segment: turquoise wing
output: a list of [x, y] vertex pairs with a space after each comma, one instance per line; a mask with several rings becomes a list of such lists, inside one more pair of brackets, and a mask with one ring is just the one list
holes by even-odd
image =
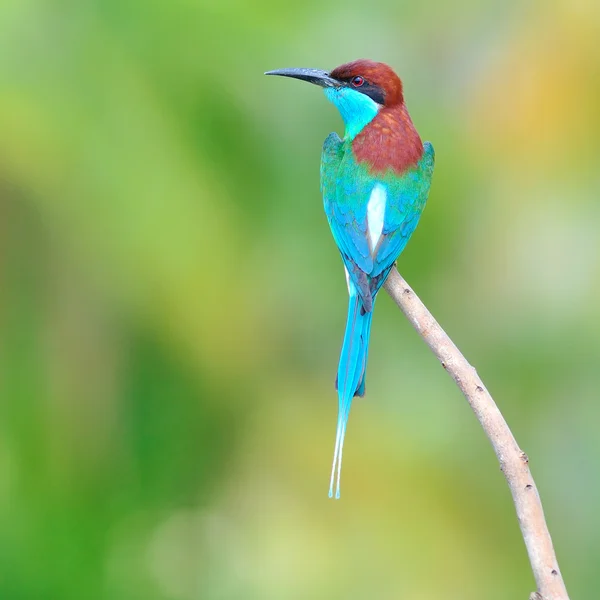
[[332, 233], [350, 277], [358, 290], [366, 309], [370, 311], [372, 303], [367, 274], [373, 269], [373, 258], [368, 247], [366, 224], [366, 208], [370, 192], [374, 184], [374, 179], [367, 174], [366, 169], [357, 166], [348, 144], [342, 141], [337, 134], [331, 133], [325, 141], [323, 148], [321, 166], [321, 186], [325, 210]]
[[[416, 227], [426, 201], [433, 169], [434, 155], [431, 144], [426, 143], [423, 157], [415, 167], [400, 176], [390, 172], [382, 176], [375, 176], [369, 173], [367, 166], [357, 163], [349, 147], [334, 132], [326, 140], [323, 148], [321, 168], [321, 184], [325, 210], [333, 236], [341, 254], [350, 277], [361, 297], [365, 310], [371, 311], [373, 297], [385, 280], [389, 271]], [[374, 186], [379, 183], [386, 189], [386, 200], [383, 227], [379, 242], [372, 250], [369, 245], [367, 208]]]
[[[424, 154], [418, 164], [400, 177], [385, 177], [383, 181], [387, 188], [388, 192], [384, 222], [381, 239], [376, 250], [373, 269], [370, 275], [376, 277], [383, 273], [387, 273], [408, 242], [417, 225], [426, 203], [432, 178], [435, 156], [432, 145], [428, 141], [424, 145]], [[384, 282], [385, 276], [380, 284]]]
[[[370, 257], [367, 249], [362, 246], [367, 230], [360, 226], [364, 220], [360, 214], [360, 205], [345, 200], [352, 200], [359, 196], [357, 183], [352, 173], [348, 173], [347, 163], [345, 159], [347, 152], [346, 146], [336, 133], [331, 133], [326, 139], [323, 147], [321, 165], [321, 189], [323, 197], [325, 211], [335, 241], [347, 266], [347, 261], [353, 261], [366, 272], [371, 269]], [[340, 196], [343, 201], [339, 202]]]

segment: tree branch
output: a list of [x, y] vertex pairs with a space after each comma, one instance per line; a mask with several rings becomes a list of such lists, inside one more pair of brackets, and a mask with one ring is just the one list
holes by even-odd
[[385, 284], [386, 290], [433, 352], [456, 383], [466, 398], [492, 445], [512, 494], [519, 524], [529, 557], [537, 588], [531, 597], [537, 600], [569, 600], [560, 571], [536, 486], [528, 466], [528, 457], [519, 447], [500, 411], [475, 370], [468, 362], [400, 274], [393, 268]]

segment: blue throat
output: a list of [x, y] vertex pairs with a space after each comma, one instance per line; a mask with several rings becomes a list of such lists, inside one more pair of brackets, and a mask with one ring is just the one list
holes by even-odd
[[350, 88], [344, 87], [328, 87], [323, 90], [327, 99], [335, 105], [339, 111], [345, 123], [345, 139], [352, 141], [367, 124], [371, 122], [378, 112], [380, 107], [377, 103], [368, 96]]

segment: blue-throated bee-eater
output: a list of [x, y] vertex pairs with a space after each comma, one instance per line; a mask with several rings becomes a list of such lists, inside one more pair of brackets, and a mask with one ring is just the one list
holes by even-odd
[[401, 80], [388, 65], [363, 59], [342, 65], [329, 72], [313, 69], [293, 68], [270, 71], [265, 74], [296, 78], [322, 87], [326, 96], [338, 109], [345, 123], [344, 139], [332, 132], [325, 140], [321, 160], [321, 187], [326, 215], [344, 264], [349, 296], [348, 316], [336, 380], [339, 403], [336, 440], [330, 481], [329, 496], [340, 496], [340, 477], [343, 447], [349, 413], [353, 397], [364, 395], [366, 370], [371, 323], [376, 296], [417, 225], [428, 196], [434, 164], [434, 151], [430, 142], [423, 143], [413, 124], [405, 105]]

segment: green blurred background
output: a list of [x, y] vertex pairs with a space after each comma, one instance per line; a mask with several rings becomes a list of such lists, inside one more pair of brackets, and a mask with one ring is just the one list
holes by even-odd
[[346, 291], [342, 267], [322, 210], [318, 178], [321, 142], [331, 130], [341, 131], [341, 120], [316, 87], [262, 76], [264, 70], [289, 66], [329, 68], [361, 56], [389, 62], [404, 79], [407, 103], [419, 131], [436, 148], [437, 162], [428, 208], [398, 267], [483, 377], [531, 461], [571, 598], [594, 598], [600, 561], [600, 302], [600, 151], [600, 4], [595, 0], [374, 3], [331, 0], [291, 3], [194, 0], [0, 0], [0, 600], [267, 600], [292, 599], [525, 600], [534, 586], [509, 493], [487, 440], [458, 390], [384, 292], [374, 321], [367, 397], [354, 403], [347, 440], [341, 502], [326, 498], [338, 403], [333, 384], [345, 319]]

